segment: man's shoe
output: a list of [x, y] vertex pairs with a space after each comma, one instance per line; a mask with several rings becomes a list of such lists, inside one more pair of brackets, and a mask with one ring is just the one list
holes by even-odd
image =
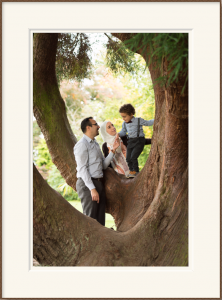
[[136, 171], [130, 171], [129, 176], [128, 174], [128, 178], [132, 178], [136, 177], [137, 173]]

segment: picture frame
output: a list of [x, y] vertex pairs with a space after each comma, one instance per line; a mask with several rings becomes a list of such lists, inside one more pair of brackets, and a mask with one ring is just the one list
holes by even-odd
[[[2, 2], [2, 65], [3, 131], [2, 224], [2, 287], [1, 298], [143, 298], [220, 298], [220, 217], [219, 174], [220, 96], [220, 66], [219, 62], [220, 52], [220, 7], [218, 2], [92, 2]], [[69, 267], [31, 268], [30, 238], [31, 234], [30, 215], [32, 183], [31, 144], [31, 132], [32, 108], [31, 95], [32, 75], [30, 66], [32, 50], [30, 46], [31, 30], [37, 30], [44, 32], [55, 32], [61, 30], [122, 31], [158, 30], [158, 32], [170, 30], [188, 30], [190, 35], [189, 90], [189, 202], [189, 248], [190, 260], [189, 267], [185, 269], [178, 267], [122, 267], [121, 269], [112, 267], [93, 267], [75, 268]], [[97, 288], [95, 281], [101, 283], [101, 289]], [[211, 143], [204, 144], [208, 136]]]

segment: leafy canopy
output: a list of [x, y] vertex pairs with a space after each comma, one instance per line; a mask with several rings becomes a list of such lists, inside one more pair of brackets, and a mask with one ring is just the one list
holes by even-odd
[[129, 49], [119, 40], [114, 37], [111, 37], [111, 35], [107, 35], [105, 32], [105, 34], [108, 38], [109, 39], [106, 45], [107, 50], [106, 55], [106, 64], [109, 69], [116, 75], [129, 73], [133, 75], [136, 75], [140, 70], [141, 72], [141, 65], [135, 55], [135, 52]]
[[[179, 77], [185, 77], [185, 83], [182, 92], [184, 91], [188, 80], [188, 33], [145, 33], [129, 34], [130, 38], [122, 42], [110, 34], [103, 33], [108, 39], [106, 46], [107, 50], [106, 59], [106, 65], [115, 75], [128, 73], [134, 75], [141, 71], [141, 67], [135, 54], [139, 49], [142, 49], [142, 55], [146, 60], [146, 67], [150, 65], [151, 63], [161, 70], [161, 76], [157, 79], [157, 83], [168, 86], [175, 82], [178, 82]], [[56, 70], [57, 78], [59, 83], [64, 79], [73, 79], [80, 81], [91, 76], [92, 72], [92, 58], [91, 60], [92, 45], [86, 33], [59, 33], [56, 61]], [[168, 63], [168, 68], [166, 74], [163, 73], [163, 69], [162, 67], [164, 58]]]
[[88, 36], [84, 33], [68, 34], [70, 33], [60, 33], [58, 37], [58, 41], [56, 59], [56, 71], [58, 83], [64, 79], [72, 79], [74, 78], [79, 81], [90, 76], [91, 60], [90, 56], [90, 52], [92, 51]]
[[[157, 80], [161, 85], [165, 84], [168, 86], [175, 82], [178, 82], [178, 78], [182, 76], [185, 78], [185, 83], [182, 92], [183, 92], [186, 86], [188, 78], [188, 33], [139, 33], [135, 34], [130, 34], [131, 38], [122, 42], [117, 42], [114, 47], [114, 41], [108, 45], [107, 58], [107, 64], [112, 71], [121, 73], [122, 72], [128, 72], [133, 73], [133, 70], [136, 70], [136, 65], [133, 65], [132, 55], [139, 50], [137, 49], [142, 49], [142, 56], [145, 57], [147, 66], [149, 66], [151, 63], [161, 70], [162, 74]], [[163, 74], [162, 63], [164, 58], [167, 60], [168, 64], [167, 74]]]

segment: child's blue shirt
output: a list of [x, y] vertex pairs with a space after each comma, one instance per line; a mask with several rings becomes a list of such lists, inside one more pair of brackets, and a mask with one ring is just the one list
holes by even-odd
[[[137, 137], [138, 127], [138, 118], [134, 117], [133, 117], [129, 123], [124, 122], [123, 122], [121, 131], [119, 132], [119, 136], [121, 137], [126, 135], [126, 133], [128, 133], [128, 137], [131, 138], [135, 138]], [[143, 131], [142, 125], [143, 126], [152, 126], [154, 122], [154, 119], [150, 120], [145, 120], [141, 118], [140, 117], [140, 122], [139, 137], [144, 137], [145, 135]], [[126, 129], [125, 131], [125, 126], [126, 124]], [[123, 124], [125, 123], [125, 125]]]

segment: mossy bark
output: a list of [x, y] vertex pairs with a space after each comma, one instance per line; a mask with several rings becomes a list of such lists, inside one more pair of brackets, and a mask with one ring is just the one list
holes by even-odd
[[35, 34], [33, 49], [33, 109], [34, 115], [46, 141], [53, 162], [56, 166], [69, 185], [75, 188], [76, 178], [76, 163], [74, 158], [73, 147], [77, 141], [71, 129], [67, 118], [65, 104], [60, 94], [58, 87], [55, 70], [56, 52], [57, 46], [58, 34], [52, 33], [54, 34]]
[[[34, 210], [34, 254], [41, 264], [47, 264], [47, 259], [42, 259], [38, 254], [38, 250], [45, 247], [44, 253], [48, 253], [46, 240], [55, 240], [53, 249], [66, 249], [65, 241], [72, 241], [73, 249], [67, 248], [74, 258], [63, 260], [56, 257], [49, 262], [54, 265], [80, 265], [99, 266], [103, 265], [146, 266], [188, 266], [188, 260], [188, 88], [181, 94], [185, 78], [180, 78], [178, 83], [167, 88], [154, 85], [156, 107], [155, 112], [154, 132], [152, 140], [152, 145], [149, 157], [143, 169], [134, 180], [125, 179], [110, 169], [105, 170], [105, 184], [107, 199], [107, 211], [114, 216], [118, 231], [114, 232], [103, 227], [95, 221], [77, 212], [67, 204], [62, 204], [65, 200], [46, 184], [35, 185], [36, 180], [41, 182], [39, 174], [34, 171], [34, 199], [35, 203]], [[56, 132], [53, 128], [47, 145], [51, 143], [49, 150], [52, 155], [57, 150], [57, 157], [69, 163], [71, 150], [65, 154], [59, 144], [64, 144], [69, 150], [74, 142], [66, 127], [66, 138], [62, 134], [57, 142], [50, 140], [55, 138]], [[151, 64], [150, 69], [152, 80], [158, 78], [161, 72], [167, 72], [167, 62], [163, 61], [160, 69]], [[42, 124], [46, 138], [49, 133], [47, 122], [47, 116], [41, 116]], [[51, 107], [54, 99], [49, 97], [47, 101]], [[120, 38], [126, 39], [128, 34], [116, 35]], [[70, 168], [71, 179], [75, 176], [74, 170]], [[76, 254], [74, 245], [79, 245], [78, 255]], [[62, 107], [54, 114], [60, 116]], [[45, 216], [39, 221], [38, 214]], [[87, 243], [87, 246], [81, 247], [82, 243]], [[44, 103], [39, 103], [39, 110]], [[56, 206], [52, 205], [55, 200]], [[56, 125], [53, 121], [52, 127]]]

